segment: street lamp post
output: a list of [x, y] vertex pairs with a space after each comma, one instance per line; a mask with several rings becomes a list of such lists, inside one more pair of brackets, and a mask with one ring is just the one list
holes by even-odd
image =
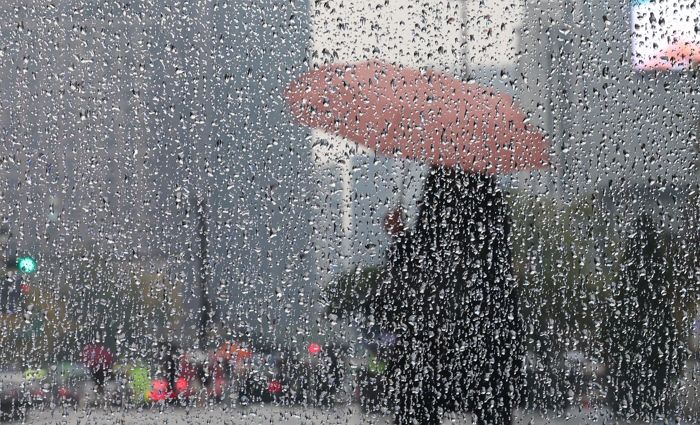
[[198, 340], [200, 349], [206, 349], [208, 342], [208, 332], [211, 319], [211, 304], [209, 298], [209, 282], [208, 278], [209, 272], [208, 249], [208, 224], [207, 220], [208, 214], [208, 204], [206, 196], [201, 196], [196, 199], [196, 208], [198, 220], [197, 234], [199, 242], [199, 255], [195, 257], [198, 259], [198, 269], [196, 272], [200, 296], [199, 322], [198, 325]]

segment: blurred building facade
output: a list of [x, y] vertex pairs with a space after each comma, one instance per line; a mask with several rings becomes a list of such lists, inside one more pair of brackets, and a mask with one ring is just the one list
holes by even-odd
[[[429, 3], [414, 1], [344, 1], [316, 2], [311, 14], [311, 47], [316, 63], [349, 62], [378, 58], [408, 66], [432, 68], [510, 93], [552, 142], [552, 167], [548, 170], [504, 177], [505, 185], [532, 194], [547, 194], [564, 202], [596, 192], [612, 203], [617, 191], [639, 195], [624, 206], [643, 211], [660, 199], [663, 205], [673, 198], [686, 205], [699, 180], [697, 174], [699, 78], [691, 72], [635, 72], [632, 57], [631, 7], [626, 0], [605, 3], [447, 0]], [[385, 159], [378, 167], [374, 157], [358, 150], [356, 145], [317, 131], [313, 134], [317, 166], [330, 179], [325, 185], [335, 188], [336, 202], [326, 209], [326, 222], [335, 227], [334, 239], [329, 242], [327, 229], [318, 239], [328, 242], [321, 250], [330, 268], [337, 263], [348, 269], [353, 264], [382, 261], [374, 250], [365, 248], [381, 242], [381, 220], [388, 210], [403, 202], [410, 213], [420, 192], [421, 164]]]
[[640, 73], [632, 68], [629, 5], [623, 0], [599, 3], [584, 2], [356, 0], [298, 1], [205, 1], [200, 4], [140, 3], [13, 0], [0, 4], [0, 53], [1, 211], [11, 228], [19, 250], [38, 253], [44, 285], [78, 285], [71, 261], [89, 250], [136, 275], [166, 274], [184, 293], [183, 319], [174, 334], [193, 336], [200, 294], [194, 284], [197, 271], [197, 198], [208, 198], [209, 291], [222, 332], [248, 323], [259, 331], [293, 339], [318, 325], [319, 307], [313, 304], [319, 285], [355, 264], [381, 262], [384, 239], [381, 222], [388, 210], [402, 204], [412, 216], [421, 186], [422, 165], [410, 162], [376, 158], [339, 139], [298, 126], [288, 117], [281, 91], [291, 79], [314, 64], [380, 58], [410, 66], [434, 68], [511, 93], [553, 141], [554, 163], [550, 171], [508, 177], [505, 183], [532, 193], [548, 193], [563, 199], [609, 188], [631, 187], [687, 189], [697, 183], [696, 160], [700, 79], [688, 72]]
[[112, 264], [111, 272], [100, 275], [97, 284], [109, 287], [121, 273], [134, 280], [160, 272], [178, 287], [184, 298], [179, 329], [172, 329], [172, 337], [188, 339], [196, 334], [200, 296], [196, 275], [199, 271], [198, 199], [208, 199], [208, 285], [220, 329], [251, 323], [258, 331], [289, 335], [305, 324], [308, 305], [299, 304], [299, 293], [313, 281], [314, 266], [310, 243], [310, 212], [305, 201], [309, 192], [311, 154], [303, 130], [287, 119], [280, 90], [305, 67], [307, 6], [298, 2], [206, 2], [194, 4], [102, 2], [98, 0], [46, 2], [19, 0], [0, 4], [2, 48], [0, 52], [0, 126], [4, 143], [0, 146], [1, 214], [10, 226], [18, 251], [35, 253], [41, 264], [36, 283], [67, 292], [87, 283], [80, 280], [81, 263], [100, 257]]

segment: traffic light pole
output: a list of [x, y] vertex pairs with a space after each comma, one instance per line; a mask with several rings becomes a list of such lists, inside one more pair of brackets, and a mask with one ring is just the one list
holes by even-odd
[[24, 296], [28, 294], [29, 289], [30, 277], [37, 269], [37, 262], [32, 256], [26, 255], [18, 257], [16, 247], [12, 238], [12, 234], [6, 224], [0, 225], [0, 247], [2, 251], [1, 257], [1, 261], [4, 265], [0, 287], [0, 314], [16, 314], [23, 309]]
[[208, 277], [209, 273], [208, 250], [208, 224], [207, 220], [208, 214], [208, 204], [206, 196], [202, 196], [197, 199], [196, 206], [198, 221], [199, 255], [197, 257], [199, 261], [199, 269], [197, 273], [197, 278], [200, 295], [200, 312], [198, 328], [198, 340], [200, 349], [206, 349], [208, 345], [208, 333], [211, 320], [211, 304], [209, 298], [209, 290]]

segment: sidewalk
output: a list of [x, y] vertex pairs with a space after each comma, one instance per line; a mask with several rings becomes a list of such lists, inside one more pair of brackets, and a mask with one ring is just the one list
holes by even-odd
[[[138, 411], [128, 411], [116, 410], [111, 412], [103, 410], [70, 412], [63, 417], [59, 408], [52, 411], [32, 411], [26, 419], [26, 423], [46, 425], [59, 424], [79, 424], [83, 425], [120, 424], [148, 425], [153, 424], [198, 424], [265, 425], [274, 424], [297, 425], [321, 425], [332, 424], [355, 425], [370, 425], [391, 424], [390, 417], [364, 415], [356, 405], [343, 407], [339, 406], [332, 410], [305, 409], [301, 407], [279, 407], [266, 405], [241, 408], [225, 408], [218, 406], [186, 410], [181, 408], [166, 407], [162, 412], [157, 409]], [[572, 411], [563, 416], [526, 412], [516, 412], [515, 424], [529, 425], [548, 424], [626, 424], [626, 422], [615, 422], [605, 409], [592, 409], [585, 411]], [[442, 424], [471, 424], [471, 417], [465, 418], [445, 418]]]

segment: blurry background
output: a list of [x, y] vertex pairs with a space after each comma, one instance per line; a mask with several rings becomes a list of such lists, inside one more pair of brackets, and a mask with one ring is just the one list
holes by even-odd
[[[422, 184], [422, 165], [372, 155], [341, 139], [298, 126], [289, 117], [281, 92], [293, 77], [318, 64], [379, 58], [414, 67], [433, 68], [511, 93], [552, 141], [553, 163], [550, 170], [503, 177], [514, 209], [514, 247], [529, 318], [533, 360], [543, 371], [573, 352], [603, 361], [613, 337], [603, 332], [607, 320], [615, 314], [621, 270], [643, 254], [634, 254], [641, 213], [648, 213], [656, 233], [668, 238], [667, 262], [675, 271], [673, 296], [658, 309], [673, 312], [673, 324], [685, 342], [697, 338], [698, 240], [698, 149], [700, 78], [691, 68], [659, 72], [635, 70], [631, 4], [623, 2], [345, 0], [138, 2], [11, 0], [0, 5], [0, 191], [6, 260], [27, 254], [37, 258], [39, 271], [23, 278], [28, 298], [19, 302], [17, 274], [9, 270], [1, 302], [6, 304], [0, 336], [3, 361], [48, 362], [75, 356], [85, 342], [104, 339], [121, 354], [137, 357], [162, 338], [188, 345], [212, 343], [244, 327], [268, 338], [302, 344], [310, 338], [335, 339], [347, 334], [348, 323], [329, 323], [318, 300], [322, 289], [355, 268], [382, 264], [387, 241], [381, 223], [388, 210], [403, 205], [411, 220]], [[33, 305], [29, 317], [15, 305], [21, 302]], [[198, 338], [202, 320], [207, 322], [206, 338]], [[698, 13], [688, 15], [698, 29]]]

